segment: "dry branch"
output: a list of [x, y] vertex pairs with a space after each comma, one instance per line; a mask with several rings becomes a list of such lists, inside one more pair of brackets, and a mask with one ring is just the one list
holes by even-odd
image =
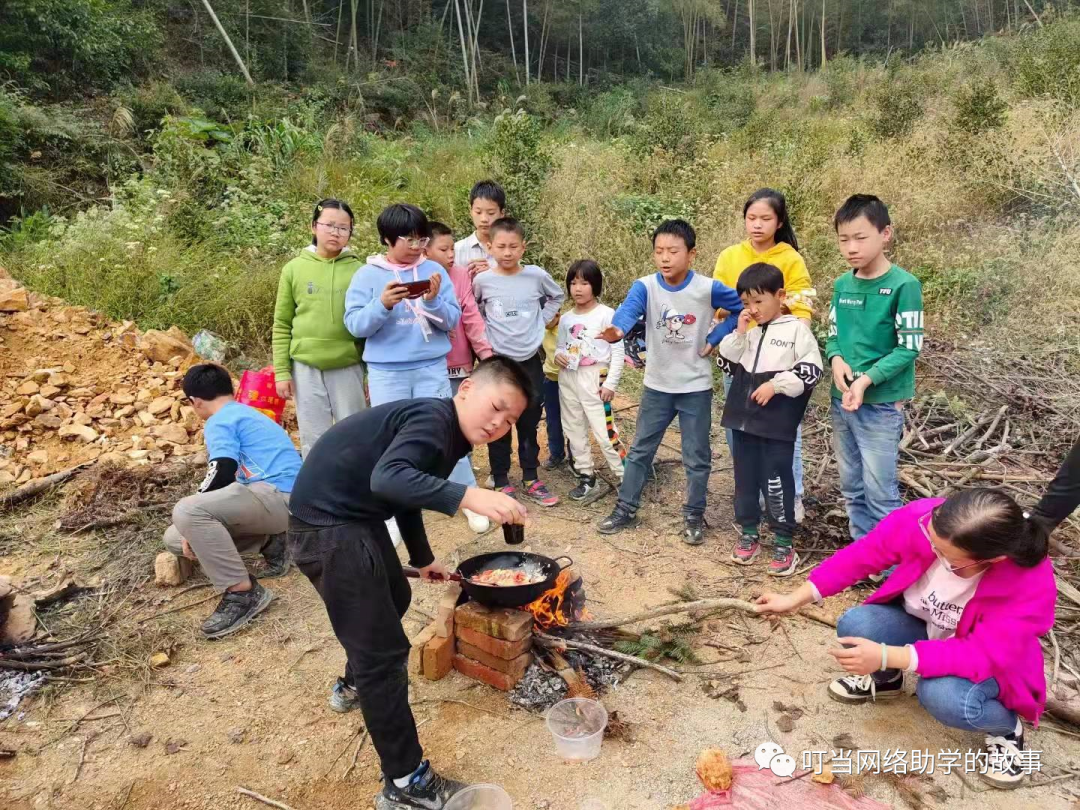
[[243, 787], [237, 787], [237, 792], [241, 794], [249, 797], [264, 804], [283, 810], [294, 810], [290, 806], [268, 798], [260, 794]]
[[626, 663], [655, 670], [664, 674], [678, 682], [682, 682], [682, 675], [674, 670], [639, 657], [613, 651], [600, 646], [572, 640], [553, 637], [539, 632], [534, 632], [534, 640], [546, 647], [558, 649], [576, 649], [607, 657]]
[[693, 612], [714, 612], [722, 610], [738, 610], [755, 615], [759, 615], [753, 603], [734, 598], [716, 598], [676, 603], [656, 608], [626, 617], [591, 622], [577, 623], [571, 626], [571, 630], [586, 632], [613, 628], [674, 614]]

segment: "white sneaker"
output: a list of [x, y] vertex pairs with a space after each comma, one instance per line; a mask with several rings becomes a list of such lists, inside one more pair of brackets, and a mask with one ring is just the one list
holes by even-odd
[[401, 544], [402, 540], [401, 534], [395, 519], [391, 518], [385, 522], [387, 528], [393, 543], [393, 547], [397, 548]]
[[802, 498], [800, 496], [796, 496], [794, 503], [794, 516], [796, 524], [803, 524], [805, 517], [805, 510]]
[[490, 528], [490, 521], [486, 516], [480, 515], [468, 509], [461, 509], [468, 521], [469, 526], [475, 533], [480, 534], [487, 532]]

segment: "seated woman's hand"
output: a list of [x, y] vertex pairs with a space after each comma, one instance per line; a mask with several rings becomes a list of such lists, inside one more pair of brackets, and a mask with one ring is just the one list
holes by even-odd
[[838, 638], [839, 643], [850, 646], [827, 650], [847, 672], [859, 675], [865, 675], [878, 671], [882, 668], [882, 653], [881, 644], [864, 638], [850, 637]]
[[793, 594], [778, 594], [770, 592], [766, 592], [753, 601], [758, 613], [767, 614], [771, 613], [784, 614], [793, 612], [802, 606], [802, 601]]

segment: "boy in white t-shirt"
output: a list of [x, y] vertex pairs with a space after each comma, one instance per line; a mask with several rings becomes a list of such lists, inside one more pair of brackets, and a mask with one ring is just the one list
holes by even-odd
[[614, 310], [598, 301], [603, 283], [602, 271], [594, 260], [578, 260], [570, 267], [566, 279], [567, 290], [575, 307], [560, 319], [554, 361], [559, 367], [559, 398], [563, 431], [570, 445], [570, 452], [579, 484], [570, 494], [572, 500], [585, 504], [592, 503], [610, 491], [610, 484], [596, 477], [588, 437], [590, 427], [609, 466], [621, 485], [625, 460], [625, 451], [614, 424], [611, 405], [624, 363], [623, 342], [608, 343], [599, 335], [611, 325]]

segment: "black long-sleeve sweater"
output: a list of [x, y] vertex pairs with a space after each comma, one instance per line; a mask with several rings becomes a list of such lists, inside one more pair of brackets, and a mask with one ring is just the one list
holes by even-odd
[[472, 449], [458, 425], [456, 408], [452, 399], [423, 398], [392, 402], [352, 415], [330, 428], [311, 448], [297, 477], [290, 498], [290, 513], [305, 523], [322, 526], [356, 522], [383, 521], [395, 517], [413, 565], [423, 567], [434, 561], [420, 511], [428, 509], [450, 515], [457, 511], [465, 494], [466, 486], [445, 480], [459, 460]]

